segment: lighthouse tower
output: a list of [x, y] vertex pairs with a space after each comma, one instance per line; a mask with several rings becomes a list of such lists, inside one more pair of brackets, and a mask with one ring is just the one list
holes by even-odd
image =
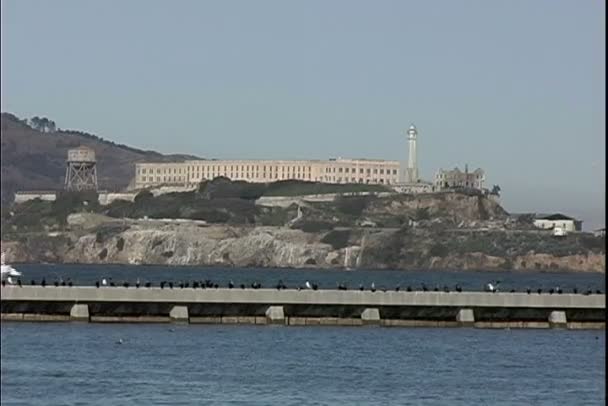
[[416, 183], [419, 178], [418, 174], [416, 141], [417, 143], [417, 132], [416, 127], [412, 124], [407, 132], [408, 136], [409, 155], [408, 160], [405, 176], [405, 183]]

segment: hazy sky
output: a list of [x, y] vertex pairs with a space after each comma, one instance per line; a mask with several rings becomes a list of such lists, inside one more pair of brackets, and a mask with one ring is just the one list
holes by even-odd
[[488, 185], [499, 184], [503, 192], [503, 205], [510, 211], [565, 211], [583, 218], [588, 226], [604, 224], [605, 190], [605, 8], [604, 0], [424, 1], [283, 0], [171, 1], [48, 1], [2, 0], [2, 109], [24, 118], [42, 114], [56, 121], [58, 127], [85, 130], [117, 142], [167, 153], [190, 153], [209, 158], [296, 158], [361, 157], [406, 160], [405, 129], [413, 122], [419, 129], [418, 157], [422, 176], [430, 180], [437, 169], [468, 165], [485, 169]]

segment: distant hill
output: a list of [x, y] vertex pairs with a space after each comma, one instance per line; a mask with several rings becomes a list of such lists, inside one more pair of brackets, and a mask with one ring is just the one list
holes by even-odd
[[10, 113], [0, 113], [1, 145], [1, 202], [11, 201], [16, 190], [53, 190], [63, 188], [65, 174], [67, 150], [81, 145], [85, 145], [95, 150], [98, 163], [98, 181], [100, 189], [111, 190], [121, 190], [128, 186], [134, 175], [134, 163], [146, 161], [180, 161], [200, 158], [188, 155], [164, 155], [154, 151], [146, 151], [115, 143], [85, 132], [59, 129], [53, 132], [39, 131], [23, 120]]

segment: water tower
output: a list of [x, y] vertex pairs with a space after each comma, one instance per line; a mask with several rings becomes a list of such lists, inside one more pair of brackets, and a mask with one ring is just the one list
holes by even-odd
[[95, 153], [92, 149], [81, 145], [80, 147], [68, 150], [67, 166], [66, 170], [65, 189], [69, 191], [75, 191], [92, 190], [97, 191], [98, 184], [97, 183], [96, 160]]

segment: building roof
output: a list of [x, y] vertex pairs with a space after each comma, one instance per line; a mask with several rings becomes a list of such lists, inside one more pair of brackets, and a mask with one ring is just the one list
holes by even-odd
[[577, 220], [571, 217], [564, 215], [560, 213], [554, 213], [556, 214], [552, 214], [546, 215], [548, 214], [541, 215], [538, 214], [534, 217], [539, 220], [570, 220], [577, 221]]

